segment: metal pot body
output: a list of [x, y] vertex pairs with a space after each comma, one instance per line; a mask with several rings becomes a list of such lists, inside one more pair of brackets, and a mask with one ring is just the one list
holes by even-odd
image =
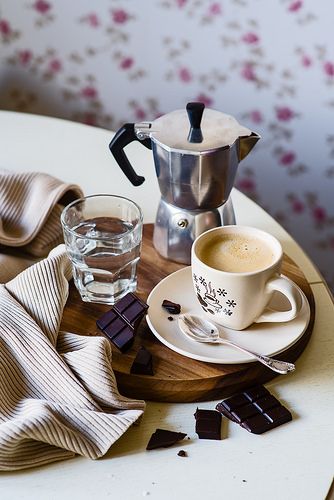
[[162, 198], [168, 203], [187, 210], [208, 210], [215, 209], [225, 203], [229, 196], [234, 183], [239, 160], [238, 147], [238, 140], [230, 147], [225, 147], [217, 150], [195, 154], [167, 150], [152, 139], [152, 147], [155, 167]]
[[138, 186], [146, 180], [135, 171], [124, 150], [127, 145], [133, 141], [139, 141], [147, 148], [152, 149], [155, 168], [161, 194], [154, 230], [154, 244], [159, 253], [165, 258], [186, 264], [190, 264], [190, 251], [192, 243], [199, 234], [213, 227], [235, 223], [233, 207], [229, 197], [234, 183], [239, 162], [248, 154], [260, 138], [258, 134], [241, 125], [231, 116], [212, 109], [206, 109], [202, 103], [188, 103], [186, 109], [176, 110], [157, 118], [153, 122], [127, 123], [116, 134], [108, 147], [122, 170], [133, 185]]

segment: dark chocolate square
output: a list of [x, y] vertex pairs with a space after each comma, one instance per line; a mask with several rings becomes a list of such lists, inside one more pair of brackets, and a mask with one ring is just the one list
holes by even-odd
[[215, 410], [198, 409], [198, 407], [194, 415], [196, 420], [195, 432], [198, 434], [199, 439], [208, 439], [221, 440], [221, 414]]
[[105, 327], [103, 330], [105, 334], [109, 337], [110, 340], [112, 340], [118, 335], [119, 335], [122, 330], [128, 327], [127, 323], [121, 318], [116, 316], [116, 319]]
[[228, 398], [223, 401], [222, 403], [227, 410], [231, 412], [235, 409], [239, 407], [243, 406], [249, 403], [249, 399], [242, 393]]
[[263, 413], [267, 410], [276, 406], [277, 406], [277, 400], [274, 396], [270, 395], [257, 400], [254, 402], [254, 406]]
[[132, 293], [128, 293], [117, 302], [114, 306], [114, 310], [120, 313], [121, 315], [125, 310], [125, 309], [129, 307], [136, 299]]
[[224, 405], [224, 401], [222, 402], [217, 404], [216, 406], [216, 410], [220, 413], [228, 418], [232, 421], [237, 423], [237, 421], [235, 417], [233, 415]]
[[134, 335], [133, 330], [129, 327], [127, 326], [126, 328], [122, 330], [119, 334], [114, 337], [113, 337], [112, 341], [117, 348], [122, 352], [124, 352], [130, 348], [132, 344], [134, 339]]
[[197, 408], [195, 413], [194, 416], [196, 420], [203, 419], [216, 420], [220, 422], [221, 418], [219, 412], [215, 411], [217, 410], [213, 410], [201, 409]]
[[269, 396], [271, 394], [270, 393], [265, 387], [261, 385], [262, 386], [255, 386], [243, 392], [244, 395], [252, 402], [253, 402], [265, 396]]
[[123, 314], [131, 325], [134, 325], [137, 318], [142, 315], [143, 310], [141, 306], [137, 302], [133, 302], [130, 306], [123, 311]]
[[232, 412], [233, 418], [234, 416], [236, 422], [240, 423], [249, 418], [255, 416], [258, 412], [256, 408], [251, 404], [247, 404], [247, 405], [240, 407], [239, 407], [233, 411]]
[[256, 434], [261, 434], [271, 429], [271, 426], [269, 421], [263, 414], [259, 413], [258, 414], [242, 422], [241, 426], [247, 430], [249, 432]]
[[102, 330], [117, 318], [119, 316], [111, 309], [99, 318], [96, 322], [98, 327]]
[[130, 370], [130, 373], [134, 374], [149, 375], [154, 375], [153, 368], [152, 355], [146, 348], [142, 346], [137, 353]]
[[272, 424], [280, 425], [289, 421], [292, 420], [292, 415], [284, 406], [280, 405], [265, 411], [265, 415], [269, 420]]

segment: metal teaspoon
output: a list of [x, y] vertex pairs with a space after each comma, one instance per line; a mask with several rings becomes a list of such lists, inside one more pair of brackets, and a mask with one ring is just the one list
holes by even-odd
[[286, 374], [295, 370], [295, 365], [291, 363], [275, 359], [252, 351], [243, 347], [242, 346], [224, 338], [220, 337], [219, 330], [215, 324], [197, 315], [183, 314], [178, 317], [178, 324], [182, 332], [190, 339], [198, 342], [207, 343], [226, 344], [234, 347], [256, 358], [260, 362], [275, 372], [282, 374]]

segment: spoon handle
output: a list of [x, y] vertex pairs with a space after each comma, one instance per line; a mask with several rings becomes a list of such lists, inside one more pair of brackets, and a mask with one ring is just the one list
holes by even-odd
[[227, 344], [239, 349], [244, 352], [253, 356], [260, 362], [272, 370], [278, 373], [283, 374], [287, 374], [287, 373], [295, 370], [295, 365], [291, 363], [279, 360], [263, 355], [256, 353], [230, 341], [223, 339], [219, 339], [218, 342], [222, 344]]

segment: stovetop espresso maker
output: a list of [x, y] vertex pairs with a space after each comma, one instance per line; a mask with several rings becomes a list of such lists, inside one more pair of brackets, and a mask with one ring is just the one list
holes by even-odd
[[145, 178], [136, 174], [124, 151], [125, 146], [136, 139], [153, 151], [154, 160], [161, 196], [154, 227], [153, 242], [156, 249], [162, 256], [170, 260], [190, 265], [191, 245], [197, 236], [207, 230], [222, 225], [235, 224], [235, 218], [230, 193], [233, 186], [239, 162], [248, 154], [260, 138], [259, 135], [242, 126], [231, 116], [209, 108], [198, 102], [187, 103], [186, 109], [177, 110], [162, 116], [151, 122], [127, 123], [116, 133], [109, 146], [110, 150], [124, 173], [133, 185], [138, 186], [144, 182]]

